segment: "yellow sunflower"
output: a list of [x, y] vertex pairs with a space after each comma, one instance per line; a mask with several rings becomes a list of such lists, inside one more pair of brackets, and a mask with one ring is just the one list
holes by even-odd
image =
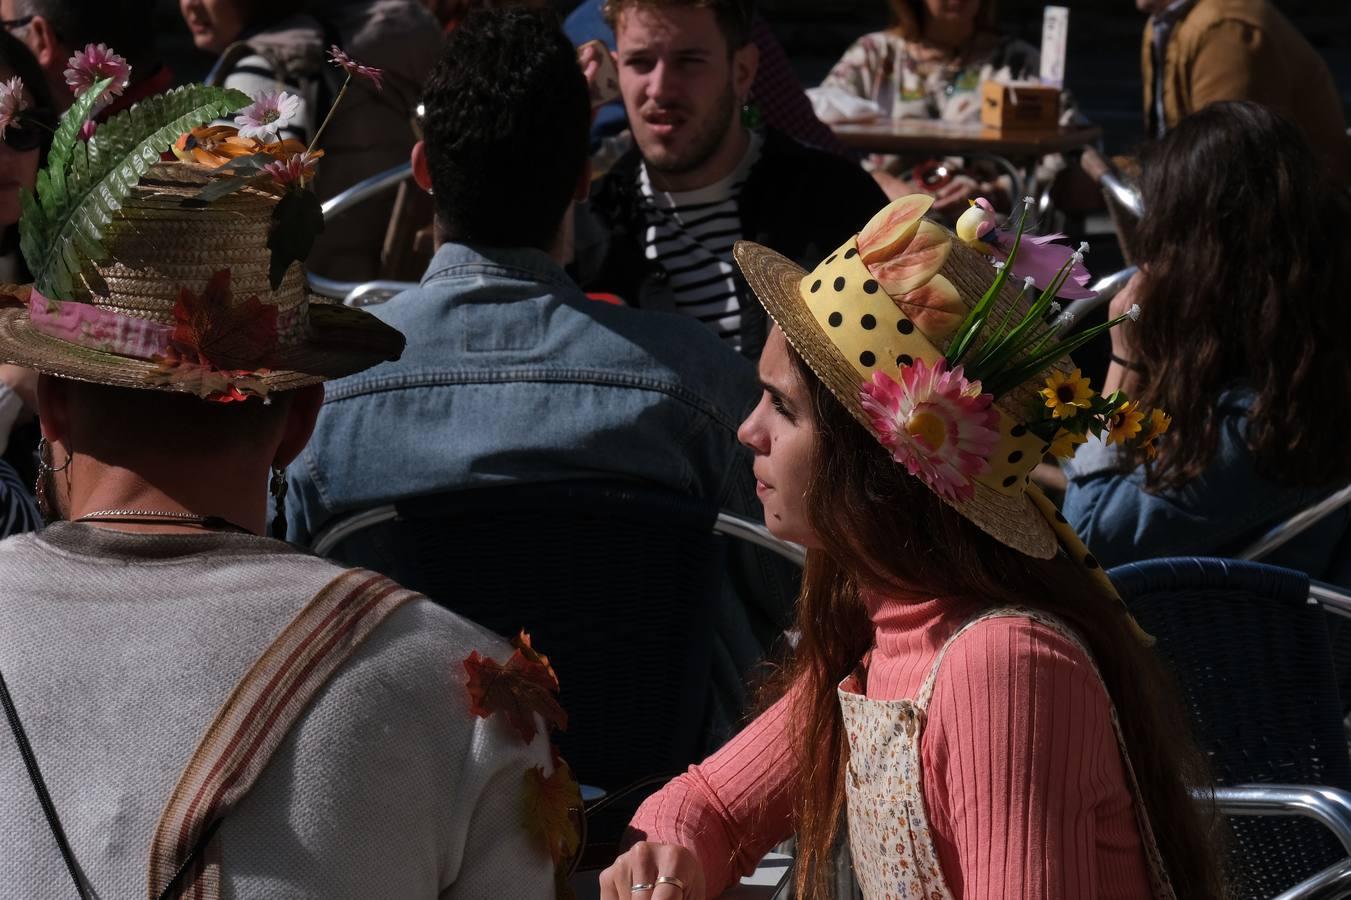
[[1144, 415], [1140, 410], [1138, 402], [1132, 400], [1125, 403], [1107, 421], [1108, 432], [1106, 441], [1108, 445], [1117, 444], [1125, 444], [1135, 438], [1141, 432]]
[[1162, 435], [1167, 432], [1171, 424], [1171, 417], [1160, 409], [1154, 408], [1149, 414], [1144, 421], [1140, 438], [1140, 447], [1145, 453], [1147, 459], [1154, 459], [1157, 454], [1157, 439]]
[[1063, 419], [1072, 418], [1082, 409], [1090, 408], [1094, 397], [1094, 393], [1087, 379], [1082, 376], [1079, 369], [1075, 368], [1070, 374], [1058, 372], [1053, 373], [1045, 380], [1046, 387], [1039, 392], [1045, 400], [1045, 404], [1052, 412], [1053, 417]]
[[1077, 446], [1087, 442], [1087, 433], [1078, 433], [1064, 429], [1059, 429], [1056, 434], [1048, 450], [1049, 453], [1058, 459], [1072, 458], [1076, 452]]

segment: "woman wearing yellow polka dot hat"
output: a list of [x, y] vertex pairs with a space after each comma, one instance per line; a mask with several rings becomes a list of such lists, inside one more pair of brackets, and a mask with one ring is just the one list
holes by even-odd
[[833, 841], [847, 822], [854, 873], [865, 897], [982, 898], [1047, 897], [1160, 898], [1223, 896], [1211, 832], [1215, 817], [1199, 815], [1188, 789], [1207, 780], [1179, 707], [1144, 636], [1063, 518], [1028, 478], [1046, 452], [1069, 453], [1090, 432], [1148, 453], [1168, 420], [1162, 413], [1146, 415], [1124, 396], [1095, 394], [1065, 355], [1100, 329], [1066, 338], [1048, 326], [1056, 296], [1076, 291], [1086, 279], [1081, 256], [1047, 238], [997, 230], [989, 204], [975, 205], [952, 232], [924, 218], [932, 199], [916, 195], [896, 200], [810, 273], [763, 246], [741, 242], [734, 255], [776, 325], [759, 364], [765, 395], [739, 432], [754, 453], [757, 487], [771, 532], [808, 547], [795, 653], [780, 680], [776, 701], [726, 747], [649, 798], [631, 824], [644, 838], [602, 875], [603, 897], [617, 899], [650, 884], [654, 900], [715, 896], [779, 841], [796, 833], [798, 896], [826, 898]]

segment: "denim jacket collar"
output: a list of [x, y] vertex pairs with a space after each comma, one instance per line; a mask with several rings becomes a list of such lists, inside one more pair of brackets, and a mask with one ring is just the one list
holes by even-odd
[[578, 288], [572, 279], [554, 259], [542, 250], [526, 247], [502, 247], [446, 242], [438, 248], [421, 281], [423, 288], [441, 282], [469, 276], [496, 275], [522, 281], [539, 282], [574, 291]]

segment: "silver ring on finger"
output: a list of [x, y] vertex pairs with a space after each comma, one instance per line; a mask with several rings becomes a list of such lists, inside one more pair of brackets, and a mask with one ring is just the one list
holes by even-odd
[[659, 885], [669, 884], [679, 889], [682, 893], [686, 890], [686, 886], [682, 880], [674, 876], [659, 876], [654, 884]]
[[636, 893], [652, 891], [656, 887], [655, 883], [635, 883], [630, 886], [631, 893]]

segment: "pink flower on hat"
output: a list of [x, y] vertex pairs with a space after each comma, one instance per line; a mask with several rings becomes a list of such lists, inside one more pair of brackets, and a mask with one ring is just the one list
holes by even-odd
[[30, 105], [24, 94], [24, 86], [22, 80], [16, 76], [0, 83], [0, 138], [2, 138], [7, 128], [17, 120], [19, 113]]
[[241, 110], [235, 121], [240, 136], [266, 142], [274, 140], [280, 130], [288, 125], [300, 114], [300, 98], [285, 92], [263, 91], [254, 98], [253, 104]]
[[114, 79], [97, 102], [100, 106], [113, 97], [121, 95], [129, 83], [131, 68], [126, 59], [117, 54], [106, 45], [101, 43], [96, 45], [91, 43], [70, 58], [64, 71], [65, 81], [77, 97], [85, 93], [98, 81], [108, 78]]
[[876, 372], [861, 388], [861, 404], [882, 444], [892, 452], [893, 458], [943, 498], [952, 502], [970, 500], [974, 495], [973, 477], [988, 470], [989, 459], [999, 441], [999, 418], [991, 395], [983, 393], [979, 382], [967, 381], [960, 366], [949, 371], [942, 359], [931, 367], [922, 359], [900, 369], [900, 383], [883, 372]]
[[332, 63], [341, 68], [350, 76], [356, 76], [372, 82], [378, 91], [382, 89], [383, 70], [373, 67], [360, 64], [355, 61], [336, 45], [330, 45], [329, 56]]
[[302, 183], [314, 176], [319, 159], [324, 155], [323, 151], [304, 151], [290, 155], [284, 159], [269, 163], [263, 167], [263, 171], [272, 177], [277, 185], [284, 187], [294, 183]]

